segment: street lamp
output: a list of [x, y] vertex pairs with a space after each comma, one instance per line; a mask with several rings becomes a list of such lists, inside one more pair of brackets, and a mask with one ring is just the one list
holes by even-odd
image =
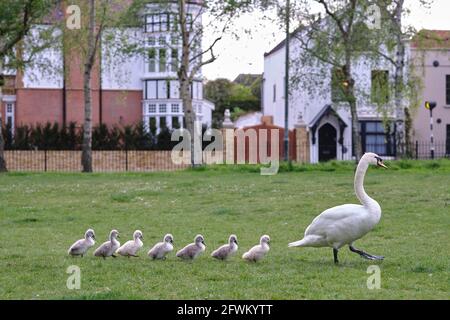
[[437, 103], [436, 102], [426, 101], [425, 104], [425, 108], [429, 110], [430, 112], [430, 143], [431, 141], [430, 147], [430, 151], [431, 159], [434, 159], [434, 154], [435, 150], [434, 145], [433, 126], [433, 117], [432, 113], [433, 109], [437, 106]]

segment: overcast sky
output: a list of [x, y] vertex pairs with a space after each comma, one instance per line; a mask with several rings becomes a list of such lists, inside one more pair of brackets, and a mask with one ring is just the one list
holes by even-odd
[[[240, 73], [263, 73], [263, 57], [264, 53], [269, 51], [278, 43], [284, 39], [284, 33], [281, 27], [276, 24], [262, 19], [261, 13], [254, 13], [248, 14], [238, 19], [234, 24], [235, 33], [239, 35], [239, 41], [230, 35], [226, 35], [216, 46], [215, 52], [219, 57], [215, 62], [203, 68], [203, 74], [207, 79], [226, 78], [233, 80]], [[406, 0], [410, 8], [411, 13], [406, 22], [412, 25], [417, 29], [425, 28], [429, 29], [450, 30], [450, 0], [435, 0], [430, 9], [425, 9], [417, 5], [419, 0]], [[204, 44], [206, 45], [213, 35], [205, 34]], [[243, 30], [250, 29], [252, 33], [248, 34]]]

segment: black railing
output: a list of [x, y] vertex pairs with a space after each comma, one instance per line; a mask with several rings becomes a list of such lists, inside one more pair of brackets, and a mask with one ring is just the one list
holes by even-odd
[[[178, 156], [173, 158], [172, 151], [109, 150], [92, 151], [93, 166], [94, 172], [137, 172], [170, 171], [179, 170], [190, 166], [190, 154], [184, 152], [182, 160]], [[5, 154], [8, 170], [15, 171], [58, 172], [78, 172], [82, 171], [81, 160], [81, 151], [33, 150], [6, 150]], [[328, 146], [322, 145], [318, 146], [318, 157], [313, 159], [317, 161], [332, 160], [350, 160], [354, 159], [351, 146], [337, 144], [337, 146]], [[432, 159], [431, 143], [417, 141], [408, 146], [406, 157], [413, 159]], [[434, 143], [434, 158], [450, 158], [450, 143]], [[293, 154], [309, 162], [312, 146], [302, 145], [297, 145]], [[378, 153], [380, 156], [392, 158], [392, 155], [384, 152], [390, 151], [382, 144], [366, 145], [364, 150]], [[204, 151], [203, 156], [203, 164], [213, 163], [217, 158]], [[255, 157], [244, 157], [248, 159], [260, 159], [261, 154]], [[222, 160], [225, 161], [225, 153]]]

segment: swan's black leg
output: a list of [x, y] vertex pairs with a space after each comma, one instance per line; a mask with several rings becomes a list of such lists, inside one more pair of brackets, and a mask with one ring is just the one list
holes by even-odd
[[339, 263], [338, 258], [338, 249], [333, 248], [334, 262], [336, 264], [338, 264]]
[[357, 249], [351, 245], [349, 247], [350, 251], [351, 251], [358, 254], [362, 257], [369, 260], [383, 260], [384, 258], [384, 256], [380, 256], [372, 255], [368, 253], [367, 253], [362, 250]]

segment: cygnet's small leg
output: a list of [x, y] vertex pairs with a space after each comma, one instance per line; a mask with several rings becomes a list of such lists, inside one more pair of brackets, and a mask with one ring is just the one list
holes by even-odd
[[334, 262], [336, 264], [338, 264], [339, 263], [338, 258], [338, 249], [333, 248]]
[[383, 260], [384, 258], [384, 256], [380, 256], [372, 255], [368, 253], [367, 253], [362, 250], [357, 249], [351, 245], [349, 247], [350, 251], [351, 251], [358, 254], [362, 257], [369, 260]]

